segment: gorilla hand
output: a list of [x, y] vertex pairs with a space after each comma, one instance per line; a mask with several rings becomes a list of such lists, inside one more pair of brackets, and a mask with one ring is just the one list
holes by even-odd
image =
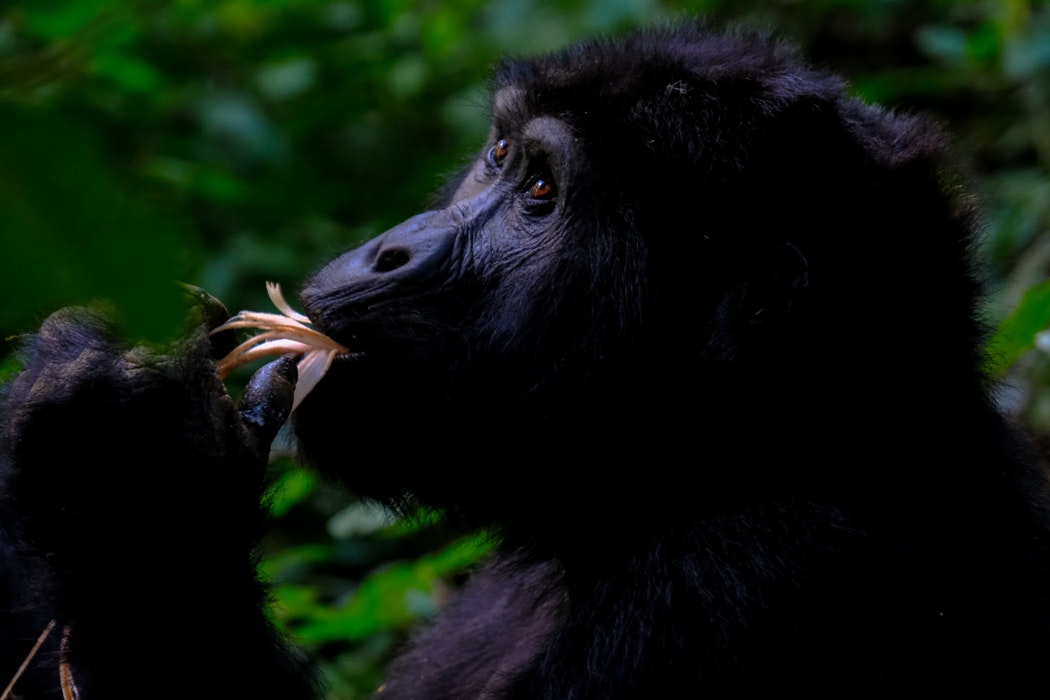
[[25, 370], [12, 382], [4, 403], [5, 490], [26, 518], [26, 536], [48, 556], [60, 575], [75, 575], [109, 553], [123, 557], [122, 534], [133, 530], [147, 537], [186, 540], [184, 545], [166, 541], [165, 546], [189, 554], [200, 551], [200, 542], [193, 542], [193, 530], [212, 541], [220, 531], [235, 549], [255, 540], [257, 517], [233, 520], [232, 515], [258, 510], [269, 444], [287, 415], [295, 382], [294, 364], [285, 359], [266, 367], [251, 383], [238, 412], [213, 370], [207, 337], [199, 331], [162, 354], [142, 347], [126, 350], [105, 318], [84, 309], [63, 309], [49, 317], [28, 345]]
[[[68, 658], [81, 696], [97, 692], [121, 693], [149, 679], [134, 679], [135, 673], [163, 672], [150, 659], [164, 659], [201, 669], [185, 675], [187, 690], [196, 682], [196, 691], [225, 682], [245, 683], [227, 670], [206, 681], [207, 668], [229, 663], [229, 646], [268, 647], [281, 657], [260, 682], [305, 697], [296, 664], [278, 642], [263, 613], [264, 589], [256, 578], [254, 553], [266, 520], [261, 504], [269, 445], [290, 412], [296, 376], [295, 362], [283, 357], [261, 369], [250, 382], [237, 407], [214, 371], [215, 348], [203, 325], [163, 352], [139, 346], [128, 350], [102, 314], [73, 307], [52, 314], [25, 346], [23, 371], [8, 385], [0, 414], [0, 494], [19, 531], [13, 534], [21, 549], [24, 574], [39, 599], [27, 602], [43, 620], [55, 619], [68, 630]], [[163, 627], [142, 646], [127, 640], [146, 622]], [[208, 639], [220, 619], [224, 622], [221, 646]], [[177, 661], [192, 654], [193, 664]]]

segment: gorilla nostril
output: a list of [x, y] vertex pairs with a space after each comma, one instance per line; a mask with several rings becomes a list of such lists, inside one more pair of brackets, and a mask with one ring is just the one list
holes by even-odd
[[410, 256], [408, 252], [401, 248], [391, 248], [383, 251], [379, 256], [376, 262], [376, 272], [389, 272], [401, 267], [409, 262]]

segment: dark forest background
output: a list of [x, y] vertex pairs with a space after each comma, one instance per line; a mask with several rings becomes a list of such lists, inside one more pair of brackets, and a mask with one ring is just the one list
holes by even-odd
[[[1050, 322], [1050, 136], [1050, 4], [1044, 0], [703, 1], [641, 0], [185, 0], [170, 1], [53, 0], [0, 4], [0, 375], [16, 370], [12, 352], [20, 334], [33, 329], [49, 311], [67, 304], [108, 303], [120, 314], [132, 339], [162, 344], [179, 329], [186, 307], [176, 281], [198, 284], [237, 309], [270, 310], [263, 283], [272, 279], [291, 292], [317, 265], [425, 207], [428, 194], [480, 144], [486, 133], [486, 79], [497, 56], [543, 51], [588, 34], [616, 34], [631, 27], [693, 13], [772, 26], [801, 43], [818, 63], [846, 75], [859, 96], [905, 110], [931, 112], [951, 126], [985, 207], [983, 254], [992, 283], [986, 318], [1001, 332], [992, 339], [988, 369], [1001, 379], [1003, 406], [1036, 427], [1050, 426], [1049, 366], [1038, 335]], [[276, 585], [275, 616], [321, 659], [334, 699], [362, 698], [377, 685], [385, 660], [410, 626], [434, 613], [467, 567], [486, 551], [484, 535], [450, 541], [435, 518], [396, 523], [344, 492], [322, 485], [281, 451], [274, 457], [276, 526], [266, 544], [265, 573]], [[195, 488], [208, 489], [208, 477], [188, 467], [185, 476]], [[208, 579], [187, 560], [174, 563], [186, 577]], [[113, 433], [92, 446], [102, 461]], [[207, 634], [223, 635], [222, 620], [216, 620]]]

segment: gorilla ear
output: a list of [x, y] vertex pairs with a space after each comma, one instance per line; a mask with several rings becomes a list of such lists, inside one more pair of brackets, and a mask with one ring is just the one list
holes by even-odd
[[790, 242], [783, 242], [768, 250], [757, 260], [746, 280], [738, 309], [738, 320], [741, 325], [751, 328], [777, 326], [787, 323], [791, 308], [800, 295], [809, 285], [809, 266], [806, 257], [798, 247]]

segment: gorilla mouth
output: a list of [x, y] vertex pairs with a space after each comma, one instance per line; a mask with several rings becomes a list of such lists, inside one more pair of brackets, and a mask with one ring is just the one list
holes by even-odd
[[297, 364], [298, 374], [292, 407], [293, 411], [305, 397], [321, 380], [328, 371], [336, 357], [350, 355], [349, 349], [312, 327], [310, 319], [292, 308], [283, 297], [279, 284], [267, 282], [266, 289], [273, 304], [281, 313], [241, 311], [210, 332], [213, 334], [234, 329], [255, 329], [263, 331], [239, 344], [216, 364], [216, 372], [223, 380], [235, 369], [261, 358], [291, 354], [298, 355]]

